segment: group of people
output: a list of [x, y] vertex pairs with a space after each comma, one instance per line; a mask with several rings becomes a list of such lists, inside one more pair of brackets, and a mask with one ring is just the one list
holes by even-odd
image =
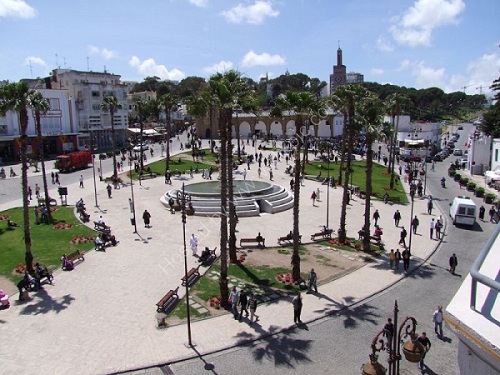
[[[256, 296], [252, 292], [248, 297], [244, 289], [238, 291], [236, 287], [234, 286], [231, 291], [230, 296], [231, 310], [233, 314], [235, 320], [241, 321], [244, 311], [245, 313], [245, 317], [250, 317], [250, 323], [253, 323], [255, 317], [255, 322], [259, 322], [259, 317], [256, 313], [257, 308], [258, 304]], [[238, 313], [238, 306], [240, 307], [240, 311]], [[251, 312], [249, 314], [248, 308]]]
[[19, 301], [24, 300], [27, 296], [27, 292], [30, 290], [37, 290], [43, 287], [42, 286], [41, 280], [46, 277], [48, 281], [51, 285], [53, 282], [53, 276], [50, 272], [47, 267], [42, 266], [38, 261], [34, 266], [32, 273], [26, 270], [22, 279], [17, 283], [17, 287], [19, 292]]

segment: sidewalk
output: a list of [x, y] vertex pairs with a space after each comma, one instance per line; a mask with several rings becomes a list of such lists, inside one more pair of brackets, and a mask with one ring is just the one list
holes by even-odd
[[[172, 215], [158, 200], [168, 189], [179, 188], [184, 181], [173, 179], [173, 186], [165, 185], [163, 177], [134, 183], [138, 235], [132, 233], [128, 201], [131, 193], [130, 186], [113, 191], [113, 197], [108, 200], [104, 184], [99, 184], [99, 208], [93, 207], [93, 185], [87, 180], [84, 189], [78, 189], [77, 181], [69, 191], [78, 191], [85, 200], [92, 220], [101, 214], [120, 242], [116, 248], [109, 248], [105, 253], [90, 251], [73, 272], [55, 271], [55, 285], [33, 294], [31, 300], [18, 304], [11, 298], [12, 308], [0, 312], [0, 331], [4, 342], [10, 343], [0, 347], [0, 356], [4, 358], [3, 371], [22, 374], [37, 373], [59, 373], [90, 374], [129, 370], [191, 357], [196, 353], [185, 345], [187, 341], [186, 324], [156, 329], [156, 302], [169, 290], [179, 286], [183, 271], [183, 243], [181, 214]], [[192, 338], [198, 352], [205, 353], [229, 347], [286, 329], [293, 325], [293, 313], [289, 297], [258, 305], [260, 321], [252, 325], [234, 320], [230, 314], [193, 322], [191, 326]], [[388, 287], [404, 276], [403, 272], [390, 270], [386, 255], [350, 274], [320, 286], [318, 295], [304, 293], [302, 320], [306, 322], [319, 318], [364, 299]], [[324, 224], [326, 213], [326, 187], [316, 182], [305, 180], [301, 193], [300, 230], [307, 238]], [[272, 244], [292, 227], [292, 210], [276, 214], [240, 219], [237, 238], [253, 236], [259, 231]], [[429, 239], [428, 230], [430, 218], [427, 214], [426, 200], [415, 199], [414, 214], [420, 218], [419, 235], [413, 236], [411, 268], [415, 267], [435, 250], [439, 242]], [[400, 228], [394, 228], [393, 213], [399, 208], [409, 239], [410, 205], [392, 205], [377, 201], [372, 204], [381, 214], [379, 222], [384, 232], [383, 237], [387, 252], [398, 247]], [[199, 246], [220, 247], [219, 220], [205, 217], [189, 216], [186, 225], [186, 237], [195, 232], [199, 239]], [[355, 197], [348, 208], [347, 225], [348, 235], [357, 237], [364, 211], [364, 202]], [[330, 189], [330, 226], [336, 229], [338, 225], [342, 188]], [[284, 173], [285, 165], [283, 160], [275, 172], [275, 183], [288, 188], [290, 178]], [[322, 190], [318, 208], [311, 207], [310, 194], [318, 187]], [[140, 218], [146, 208], [151, 214], [152, 229], [145, 229]], [[253, 163], [246, 179], [258, 179], [257, 168]], [[196, 259], [188, 255], [188, 268], [197, 265]], [[202, 176], [198, 175], [192, 181], [200, 181]], [[30, 360], [26, 362], [26, 353], [30, 353]], [[159, 147], [156, 153], [155, 161], [159, 158]], [[20, 205], [20, 200], [10, 205]]]

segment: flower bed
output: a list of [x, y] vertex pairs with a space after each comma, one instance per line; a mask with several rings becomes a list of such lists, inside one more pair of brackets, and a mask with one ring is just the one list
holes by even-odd
[[0, 216], [0, 220], [7, 220], [11, 217], [10, 216], [9, 214], [3, 214], [1, 215]]
[[329, 239], [328, 243], [334, 245], [340, 245], [351, 246], [352, 244], [351, 240], [347, 239], [346, 239], [344, 243], [341, 243], [338, 238], [334, 238], [330, 240]]
[[26, 266], [22, 263], [19, 264], [19, 265], [15, 267], [14, 271], [17, 273], [22, 274], [24, 274], [26, 270]]
[[54, 229], [69, 229], [73, 227], [73, 224], [69, 223], [58, 223], [53, 226]]
[[300, 283], [300, 281], [299, 280], [295, 281], [293, 281], [291, 273], [281, 274], [281, 273], [276, 276], [277, 281], [281, 282], [286, 285], [299, 285]]
[[215, 297], [211, 297], [208, 302], [210, 306], [216, 309], [220, 309], [221, 297], [221, 295], [219, 295]]
[[80, 235], [73, 237], [69, 242], [73, 244], [80, 244], [84, 243], [93, 242], [94, 240], [94, 236], [90, 235]]

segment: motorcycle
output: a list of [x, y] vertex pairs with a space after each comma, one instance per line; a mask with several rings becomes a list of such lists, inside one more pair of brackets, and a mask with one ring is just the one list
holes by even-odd
[[441, 184], [442, 188], [446, 188], [446, 181], [444, 177], [441, 179]]

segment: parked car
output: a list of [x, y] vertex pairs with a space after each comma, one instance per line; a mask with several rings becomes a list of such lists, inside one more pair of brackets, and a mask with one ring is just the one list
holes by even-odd
[[461, 124], [458, 128], [458, 130], [464, 130], [463, 126]]
[[133, 150], [134, 152], [138, 152], [145, 151], [149, 150], [149, 146], [146, 144], [139, 144], [135, 146], [134, 145]]
[[455, 156], [462, 156], [462, 150], [460, 149], [454, 149], [453, 154]]
[[434, 155], [433, 160], [437, 162], [440, 161], [444, 160], [443, 159], [442, 155], [440, 154], [442, 153], [436, 153], [438, 154]]

